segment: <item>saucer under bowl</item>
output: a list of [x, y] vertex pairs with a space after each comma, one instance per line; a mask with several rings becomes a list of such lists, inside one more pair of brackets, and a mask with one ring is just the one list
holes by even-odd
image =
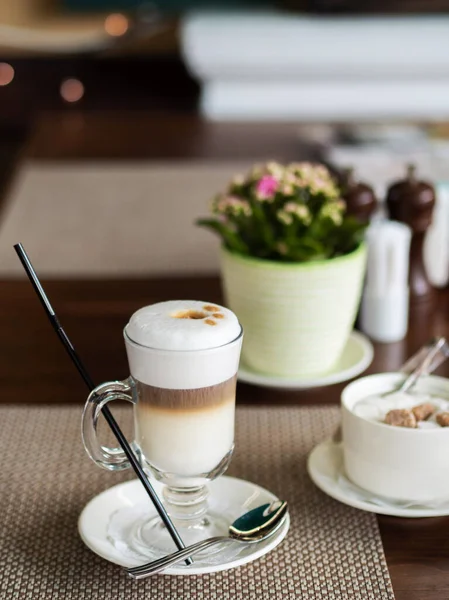
[[308, 457], [307, 470], [312, 480], [319, 489], [332, 498], [349, 506], [366, 511], [384, 515], [411, 518], [436, 517], [449, 515], [449, 500], [431, 503], [422, 504], [415, 502], [397, 501], [374, 494], [356, 485], [348, 478], [344, 468], [343, 449], [342, 443], [328, 440], [321, 443], [314, 448]]

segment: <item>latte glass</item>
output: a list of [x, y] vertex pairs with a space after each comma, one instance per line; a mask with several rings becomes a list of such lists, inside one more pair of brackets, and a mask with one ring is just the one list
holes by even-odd
[[[219, 516], [209, 513], [207, 503], [207, 483], [222, 474], [228, 467], [234, 447], [234, 423], [236, 380], [243, 335], [242, 329], [236, 339], [224, 345], [203, 350], [164, 350], [143, 346], [130, 338], [125, 327], [124, 336], [131, 376], [125, 380], [101, 384], [90, 393], [83, 412], [82, 429], [84, 446], [91, 459], [107, 470], [122, 470], [130, 466], [121, 448], [108, 448], [101, 445], [97, 438], [97, 426], [101, 408], [112, 400], [126, 400], [133, 404], [135, 440], [131, 444], [147, 474], [163, 483], [163, 499], [166, 509], [180, 531], [181, 536], [186, 544], [214, 535], [225, 533], [226, 525], [222, 524]], [[136, 537], [143, 547], [156, 546], [164, 552], [173, 550], [172, 542], [158, 516], [139, 525]]]

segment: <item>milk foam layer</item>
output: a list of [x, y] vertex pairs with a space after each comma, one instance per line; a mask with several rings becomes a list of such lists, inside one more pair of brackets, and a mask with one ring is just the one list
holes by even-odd
[[150, 348], [179, 351], [194, 350], [201, 350], [218, 347], [230, 342], [238, 337], [241, 329], [237, 318], [233, 312], [221, 306], [205, 302], [189, 300], [163, 302], [144, 307], [133, 314], [126, 328], [126, 332], [130, 339], [139, 344]]
[[[125, 343], [131, 375], [136, 381], [156, 387], [171, 389], [195, 389], [219, 384], [233, 377], [238, 369], [242, 339], [242, 331], [237, 319], [232, 312], [218, 305], [194, 301], [170, 301], [143, 308], [133, 315], [124, 332]], [[202, 318], [189, 318], [189, 314], [194, 317], [199, 313]], [[203, 312], [210, 316], [203, 318]], [[155, 348], [155, 344], [164, 348]]]
[[411, 409], [419, 404], [428, 403], [434, 405], [436, 410], [432, 416], [425, 421], [419, 421], [417, 424], [418, 429], [442, 429], [435, 421], [437, 413], [449, 411], [449, 400], [443, 398], [421, 393], [410, 393], [398, 392], [384, 397], [374, 395], [359, 401], [354, 405], [353, 412], [356, 415], [369, 421], [384, 422], [386, 415], [390, 410], [399, 409]]

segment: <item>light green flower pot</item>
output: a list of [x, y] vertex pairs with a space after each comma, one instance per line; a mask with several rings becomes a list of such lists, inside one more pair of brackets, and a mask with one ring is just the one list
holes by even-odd
[[308, 376], [324, 373], [331, 369], [340, 357], [354, 324], [360, 300], [366, 262], [366, 248], [364, 244], [350, 254], [332, 259], [306, 263], [281, 263], [238, 255], [222, 248], [221, 255], [223, 287], [227, 304], [237, 315], [244, 329], [242, 358], [247, 366], [262, 373], [283, 376]]

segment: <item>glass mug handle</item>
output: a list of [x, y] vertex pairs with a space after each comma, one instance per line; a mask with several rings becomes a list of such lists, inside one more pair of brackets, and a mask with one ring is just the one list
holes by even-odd
[[98, 465], [108, 470], [122, 470], [130, 467], [129, 461], [121, 448], [111, 448], [101, 445], [98, 440], [97, 433], [98, 420], [102, 408], [107, 402], [118, 400], [124, 400], [136, 404], [136, 399], [132, 393], [133, 387], [133, 382], [131, 376], [123, 381], [118, 381], [103, 383], [93, 389], [89, 395], [84, 408], [82, 418], [82, 437], [85, 449], [92, 460]]

